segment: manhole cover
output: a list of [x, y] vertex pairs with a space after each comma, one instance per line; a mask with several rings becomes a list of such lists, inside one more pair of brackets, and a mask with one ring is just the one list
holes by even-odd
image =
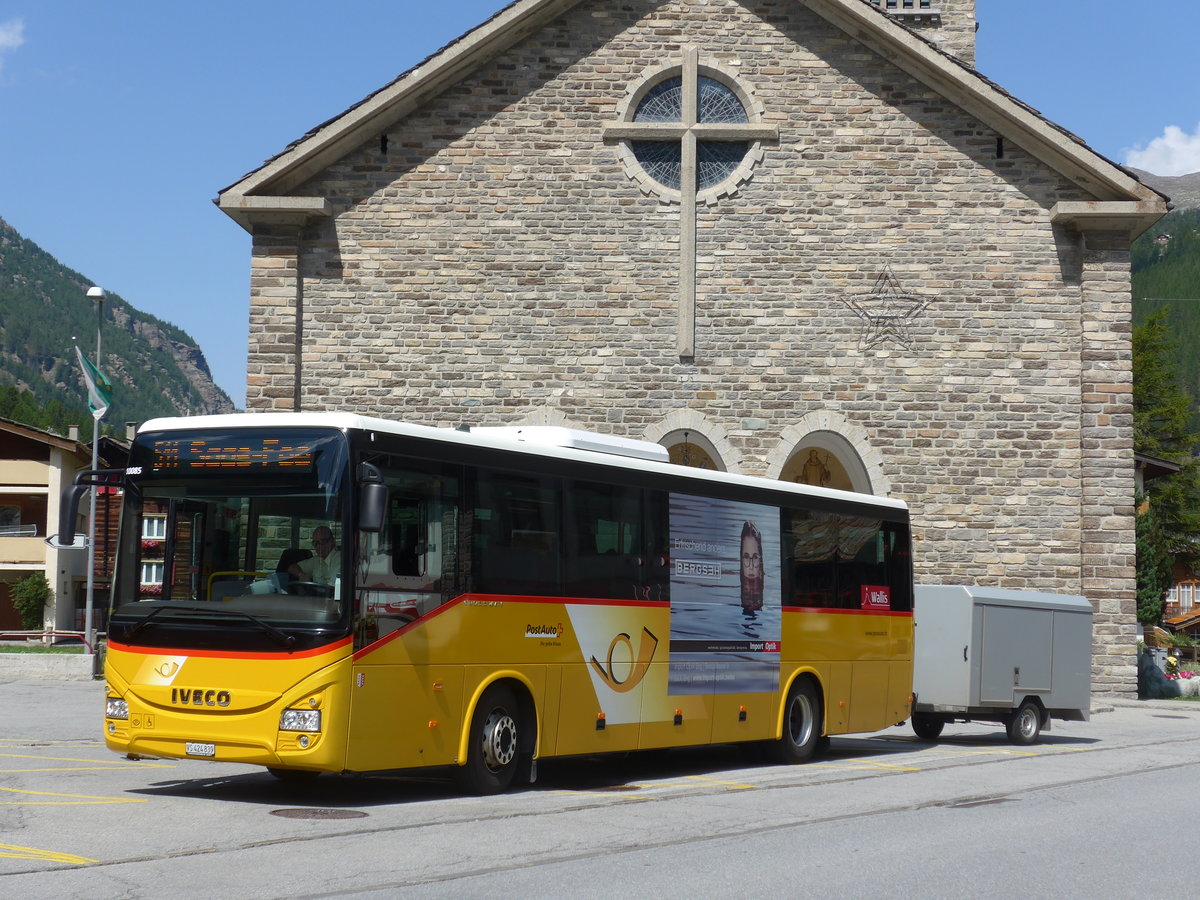
[[330, 809], [324, 808], [294, 808], [290, 809], [280, 809], [271, 811], [272, 815], [288, 818], [324, 820], [361, 818], [369, 815], [365, 812], [354, 810]]

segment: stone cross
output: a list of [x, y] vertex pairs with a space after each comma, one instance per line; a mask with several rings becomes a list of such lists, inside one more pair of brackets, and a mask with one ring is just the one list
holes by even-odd
[[777, 127], [753, 123], [703, 123], [698, 120], [698, 91], [699, 50], [694, 47], [684, 48], [681, 69], [682, 91], [681, 116], [678, 122], [650, 121], [646, 122], [628, 121], [606, 125], [602, 133], [605, 140], [626, 141], [680, 141], [682, 153], [679, 190], [681, 239], [680, 244], [679, 310], [677, 348], [680, 357], [691, 358], [695, 356], [696, 247], [697, 147], [705, 142], [741, 142], [779, 138]]

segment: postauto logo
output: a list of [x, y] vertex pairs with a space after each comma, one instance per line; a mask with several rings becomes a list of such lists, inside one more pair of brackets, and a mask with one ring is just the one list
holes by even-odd
[[560, 638], [564, 633], [565, 629], [562, 623], [560, 622], [556, 624], [527, 624], [525, 634], [525, 638]]

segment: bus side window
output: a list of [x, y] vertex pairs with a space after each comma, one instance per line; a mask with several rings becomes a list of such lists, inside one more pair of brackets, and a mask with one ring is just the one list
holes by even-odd
[[388, 489], [389, 503], [383, 529], [379, 534], [362, 534], [359, 539], [366, 552], [358, 578], [359, 585], [369, 591], [400, 592], [408, 595], [407, 601], [397, 596], [380, 595], [371, 602], [401, 604], [411, 601], [422, 615], [450, 598], [447, 594], [454, 579], [443, 579], [443, 574], [454, 569], [456, 562], [459, 472], [449, 467], [405, 461], [404, 466], [389, 466], [387, 457], [378, 457], [373, 461], [379, 466]]
[[394, 575], [412, 577], [424, 575], [427, 562], [428, 503], [414, 497], [392, 495], [387, 523], [388, 537], [391, 550], [391, 570]]
[[519, 475], [480, 468], [476, 470], [472, 543], [472, 591], [501, 594], [555, 595], [560, 592], [560, 518], [561, 482], [555, 478]]
[[837, 606], [837, 575], [836, 571], [837, 529], [836, 518], [830, 514], [801, 509], [786, 510], [785, 535], [785, 566], [792, 578], [790, 606], [828, 608]]
[[892, 609], [896, 611], [912, 611], [912, 581], [910, 531], [908, 524], [896, 523], [884, 523], [883, 540], [884, 563], [891, 592]]
[[642, 546], [641, 523], [641, 491], [635, 488], [572, 481], [565, 492], [565, 521], [564, 532], [565, 562], [563, 592], [569, 596], [635, 600], [640, 576], [638, 564]]
[[669, 513], [669, 494], [664, 491], [648, 491], [643, 493], [643, 510], [644, 534], [640, 562], [639, 600], [670, 602], [671, 571]]

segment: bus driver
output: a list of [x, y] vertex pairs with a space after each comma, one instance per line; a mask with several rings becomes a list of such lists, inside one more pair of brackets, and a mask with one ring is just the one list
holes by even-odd
[[335, 548], [332, 532], [328, 527], [322, 525], [313, 530], [311, 540], [314, 552], [313, 556], [289, 566], [288, 570], [294, 579], [301, 581], [333, 585], [341, 570], [341, 552]]

